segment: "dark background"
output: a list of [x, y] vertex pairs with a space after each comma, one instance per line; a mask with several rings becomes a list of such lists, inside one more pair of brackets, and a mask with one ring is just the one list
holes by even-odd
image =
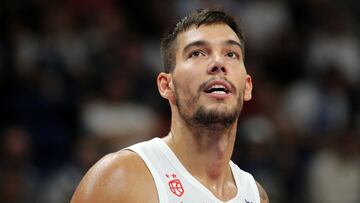
[[91, 165], [102, 156], [138, 141], [166, 135], [169, 129], [170, 115], [168, 104], [157, 92], [156, 76], [162, 70], [159, 51], [159, 39], [179, 18], [198, 8], [219, 6], [239, 19], [244, 29], [246, 40], [246, 68], [253, 78], [254, 89], [253, 100], [245, 104], [239, 123], [238, 136], [233, 159], [241, 168], [252, 173], [268, 192], [271, 203], [323, 203], [360, 203], [360, 172], [359, 149], [360, 119], [360, 48], [359, 17], [360, 7], [356, 1], [306, 0], [254, 0], [198, 1], [154, 0], [145, 1], [71, 0], [66, 1], [46, 0], [2, 0], [0, 6], [0, 202], [9, 203], [68, 203], [78, 182]]

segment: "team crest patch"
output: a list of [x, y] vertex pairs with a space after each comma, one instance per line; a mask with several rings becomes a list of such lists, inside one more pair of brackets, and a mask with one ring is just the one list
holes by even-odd
[[179, 197], [181, 197], [184, 193], [184, 189], [181, 183], [180, 179], [177, 178], [176, 174], [174, 174], [170, 175], [166, 174], [166, 177], [171, 179], [168, 183], [170, 190], [173, 194]]

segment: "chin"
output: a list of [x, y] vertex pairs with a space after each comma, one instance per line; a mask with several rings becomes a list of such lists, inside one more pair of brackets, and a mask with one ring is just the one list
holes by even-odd
[[202, 108], [206, 111], [211, 112], [218, 112], [220, 114], [231, 114], [235, 112], [236, 111], [237, 111], [235, 107], [225, 103], [216, 103], [218, 104], [213, 104], [206, 106], [199, 107]]
[[200, 106], [195, 113], [192, 118], [196, 123], [201, 124], [205, 126], [221, 126], [224, 128], [229, 128], [237, 119], [240, 113], [239, 109], [229, 109], [227, 106], [209, 108], [209, 107]]

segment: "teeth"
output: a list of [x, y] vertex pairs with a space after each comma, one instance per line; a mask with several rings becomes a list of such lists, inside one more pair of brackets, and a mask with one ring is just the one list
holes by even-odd
[[226, 89], [225, 86], [221, 85], [215, 85], [211, 87], [211, 89], [214, 88], [221, 88]]
[[213, 85], [205, 91], [208, 93], [221, 94], [225, 94], [229, 93], [229, 91], [225, 85], [217, 84], [215, 84]]
[[226, 94], [226, 92], [222, 91], [215, 91], [211, 93], [220, 94]]

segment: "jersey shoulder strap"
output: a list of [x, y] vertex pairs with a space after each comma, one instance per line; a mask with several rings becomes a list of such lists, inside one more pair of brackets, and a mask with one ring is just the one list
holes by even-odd
[[160, 203], [168, 203], [167, 198], [164, 198], [167, 196], [165, 187], [160, 176], [159, 170], [159, 166], [164, 167], [165, 167], [166, 163], [164, 163], [160, 165], [153, 160], [155, 160], [159, 161], [163, 159], [159, 156], [161, 156], [161, 152], [156, 146], [156, 140], [161, 138], [154, 138], [154, 139], [136, 144], [129, 147], [125, 148], [125, 150], [129, 150], [134, 152], [138, 154], [142, 159], [145, 163], [149, 170], [152, 176], [155, 183]]
[[237, 183], [238, 188], [238, 192], [240, 191], [242, 194], [245, 201], [246, 202], [260, 203], [260, 198], [258, 188], [255, 180], [253, 176], [249, 173], [241, 169], [235, 164], [231, 161], [230, 160], [230, 165]]

